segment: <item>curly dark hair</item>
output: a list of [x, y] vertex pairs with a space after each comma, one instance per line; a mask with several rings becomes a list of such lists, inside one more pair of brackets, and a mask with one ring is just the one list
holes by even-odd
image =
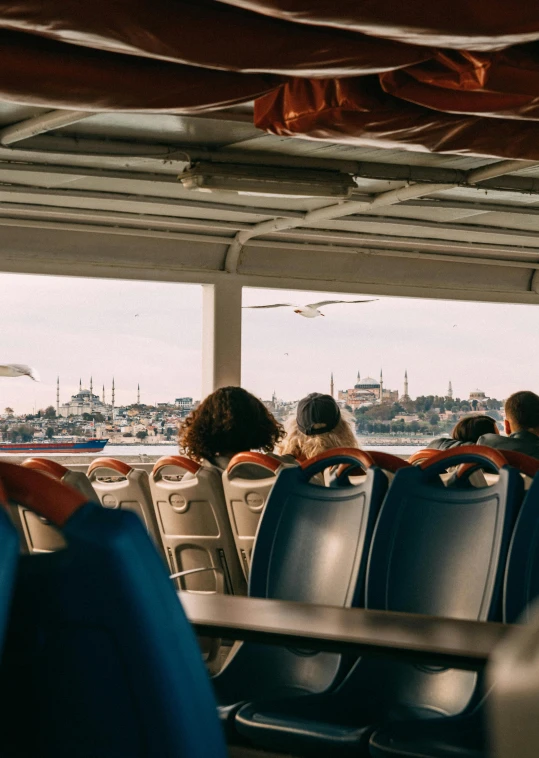
[[230, 455], [251, 450], [262, 450], [270, 453], [276, 444], [284, 435], [284, 429], [266, 408], [261, 401], [241, 387], [230, 386], [218, 389], [203, 400], [200, 406], [190, 413], [181, 425], [179, 433], [179, 446], [183, 453], [198, 461], [205, 459], [210, 460], [217, 455]]

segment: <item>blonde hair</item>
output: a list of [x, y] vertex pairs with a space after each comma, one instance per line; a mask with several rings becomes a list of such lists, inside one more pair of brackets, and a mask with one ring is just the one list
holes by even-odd
[[299, 459], [310, 458], [328, 450], [339, 447], [346, 447], [359, 448], [358, 442], [353, 431], [354, 418], [349, 411], [341, 409], [341, 417], [335, 428], [329, 432], [316, 435], [306, 435], [299, 430], [295, 414], [289, 417], [285, 422], [284, 426], [286, 434], [284, 440], [277, 445], [277, 453], [281, 455], [291, 455]]

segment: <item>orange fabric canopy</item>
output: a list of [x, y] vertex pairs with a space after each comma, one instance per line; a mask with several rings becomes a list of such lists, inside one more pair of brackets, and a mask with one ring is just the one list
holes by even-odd
[[81, 4], [79, 0], [20, 0], [16, 3], [0, 0], [0, 100], [50, 107], [100, 111], [195, 112], [256, 100], [255, 123], [261, 128], [277, 134], [356, 143], [529, 159], [538, 159], [539, 81], [539, 4], [521, 0], [409, 0], [405, 2], [362, 0], [142, 0], [100, 0]]

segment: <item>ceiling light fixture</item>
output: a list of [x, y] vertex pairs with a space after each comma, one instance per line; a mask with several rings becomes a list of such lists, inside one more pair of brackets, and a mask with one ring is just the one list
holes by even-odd
[[186, 168], [177, 178], [186, 189], [205, 193], [222, 192], [232, 192], [242, 195], [254, 195], [272, 197], [314, 197], [345, 198], [350, 196], [352, 191], [357, 187], [352, 175], [336, 171], [325, 170], [293, 169], [269, 166], [252, 166], [222, 163], [197, 162]]

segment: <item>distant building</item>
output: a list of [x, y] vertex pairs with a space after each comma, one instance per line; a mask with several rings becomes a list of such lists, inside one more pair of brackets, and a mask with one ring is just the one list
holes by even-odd
[[80, 381], [79, 392], [71, 397], [70, 401], [61, 405], [57, 404], [59, 408], [59, 415], [65, 418], [72, 416], [81, 416], [86, 413], [91, 414], [99, 413], [105, 415], [110, 413], [111, 407], [104, 404], [98, 395], [93, 394], [93, 382], [90, 378], [90, 389], [83, 389]]
[[403, 395], [399, 398], [404, 401], [408, 401], [410, 400], [409, 391], [409, 387], [407, 370], [405, 370], [404, 379], [404, 390]]
[[356, 382], [353, 388], [338, 391], [338, 400], [354, 410], [361, 407], [384, 403], [393, 403], [398, 401], [399, 391], [389, 390], [384, 388], [382, 370], [380, 373], [380, 380], [378, 381], [370, 377], [362, 379], [358, 370]]
[[184, 397], [182, 398], [175, 398], [175, 405], [181, 410], [191, 410], [193, 406], [193, 397]]
[[472, 401], [476, 400], [479, 403], [485, 403], [488, 399], [484, 391], [478, 389], [474, 389], [476, 390], [471, 391], [469, 396], [469, 400]]

